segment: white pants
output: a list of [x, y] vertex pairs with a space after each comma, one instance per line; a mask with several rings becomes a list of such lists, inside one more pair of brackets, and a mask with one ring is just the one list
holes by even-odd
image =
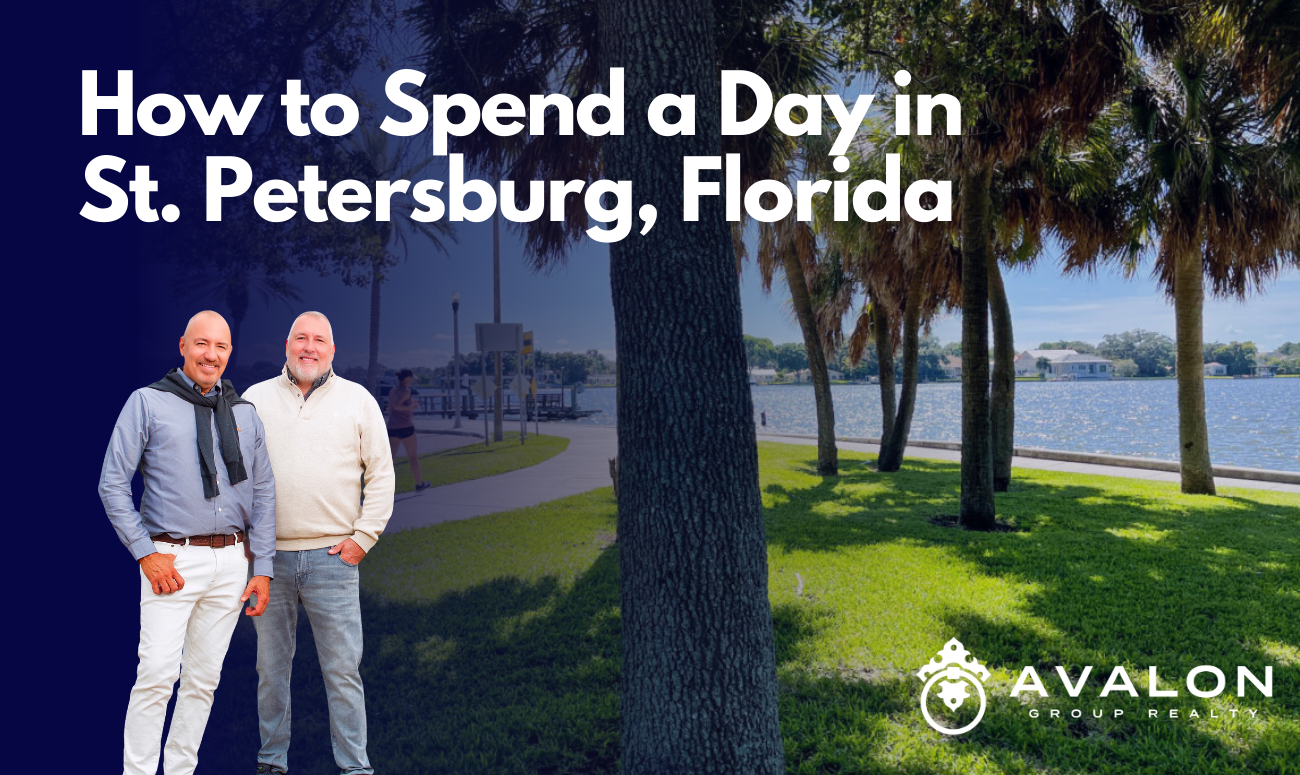
[[242, 606], [239, 601], [249, 576], [249, 563], [242, 543], [219, 548], [153, 542], [157, 552], [175, 555], [174, 566], [184, 581], [184, 589], [168, 594], [155, 594], [148, 579], [140, 572], [140, 607], [141, 621], [137, 678], [130, 695], [124, 730], [124, 774], [129, 775], [156, 775], [162, 730], [172, 689], [179, 675], [181, 681], [165, 751], [164, 766], [165, 775], [189, 775], [196, 767], [198, 750], [209, 716], [223, 661]]

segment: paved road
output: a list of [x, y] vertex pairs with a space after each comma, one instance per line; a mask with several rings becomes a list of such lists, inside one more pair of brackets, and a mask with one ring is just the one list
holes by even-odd
[[[549, 423], [541, 427], [544, 434], [570, 438], [569, 449], [540, 464], [500, 475], [433, 488], [424, 492], [398, 494], [388, 530], [401, 530], [530, 506], [611, 485], [608, 462], [618, 454], [615, 428]], [[1017, 457], [1012, 460], [1015, 467], [1103, 475], [1159, 481], [1178, 482], [1178, 474], [1141, 469]], [[482, 442], [482, 435], [450, 435], [451, 421], [417, 418], [421, 453]], [[1218, 478], [1219, 486], [1248, 488], [1300, 493], [1300, 486], [1235, 479]], [[959, 452], [930, 448], [909, 448], [908, 457], [958, 461]], [[812, 445], [816, 440], [796, 437], [759, 435], [759, 440]], [[875, 453], [879, 447], [871, 444], [840, 442], [839, 449]], [[481, 424], [463, 421], [462, 433], [481, 432]]]

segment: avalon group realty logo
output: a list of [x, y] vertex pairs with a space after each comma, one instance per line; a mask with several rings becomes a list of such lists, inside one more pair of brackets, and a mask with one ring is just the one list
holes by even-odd
[[[957, 735], [971, 730], [981, 721], [987, 708], [987, 699], [982, 682], [990, 677], [989, 671], [969, 654], [961, 642], [954, 638], [949, 641], [928, 664], [921, 668], [917, 675], [925, 681], [920, 700], [921, 709], [927, 723], [942, 734]], [[928, 707], [929, 694], [936, 684], [940, 685], [936, 696], [952, 711], [956, 711], [970, 698], [969, 687], [973, 687], [978, 694], [979, 706], [972, 721], [954, 728], [947, 727], [937, 722], [932, 716]]]
[[[960, 735], [974, 729], [984, 717], [989, 702], [984, 685], [991, 673], [954, 637], [916, 674], [924, 683], [920, 696], [921, 711], [928, 725], [943, 735]], [[1204, 699], [1216, 698], [1227, 690], [1228, 680], [1223, 671], [1212, 665], [1200, 665], [1189, 671], [1184, 679], [1189, 696]], [[1243, 699], [1248, 695], [1247, 684], [1253, 685], [1254, 691], [1266, 698], [1273, 698], [1273, 667], [1266, 665], [1262, 681], [1246, 666], [1237, 666], [1236, 696]], [[1115, 666], [1098, 695], [1099, 699], [1121, 693], [1137, 699], [1141, 695], [1124, 666]], [[1012, 699], [1024, 693], [1033, 693], [1046, 698], [1049, 692], [1033, 666], [1024, 666], [1009, 694]], [[1079, 699], [1094, 668], [1086, 665], [1077, 678], [1073, 680], [1064, 666], [1057, 666], [1056, 671], [1068, 697]], [[1146, 718], [1199, 719], [1203, 713], [1196, 708], [1148, 707]], [[1205, 717], [1211, 719], [1242, 716], [1253, 720], [1258, 716], [1259, 707], [1203, 707]], [[1179, 698], [1178, 688], [1160, 688], [1159, 667], [1149, 665], [1147, 695], [1151, 698]], [[1079, 707], [1067, 709], [1053, 708], [1043, 711], [1035, 707], [1027, 707], [1026, 712], [1029, 718], [1083, 718], [1085, 710]], [[1125, 709], [1117, 707], [1101, 707], [1099, 703], [1088, 709], [1087, 714], [1097, 718], [1109, 715], [1117, 719], [1125, 715]], [[931, 712], [931, 701], [936, 703], [936, 713]]]

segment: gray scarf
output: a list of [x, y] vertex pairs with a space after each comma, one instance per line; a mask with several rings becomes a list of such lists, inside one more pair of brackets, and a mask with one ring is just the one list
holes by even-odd
[[239, 397], [229, 380], [221, 380], [221, 391], [212, 391], [205, 397], [186, 381], [179, 369], [173, 368], [163, 379], [147, 387], [175, 395], [193, 405], [197, 432], [197, 442], [200, 458], [204, 497], [211, 498], [219, 494], [210, 427], [215, 415], [222, 456], [231, 484], [237, 484], [248, 479], [238, 440], [238, 430], [231, 407], [236, 404], [253, 404]]

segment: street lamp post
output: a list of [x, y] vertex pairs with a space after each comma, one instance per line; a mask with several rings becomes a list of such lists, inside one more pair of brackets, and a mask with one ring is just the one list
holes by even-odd
[[452, 296], [453, 322], [453, 346], [454, 392], [454, 428], [461, 429], [461, 382], [459, 360], [459, 346], [458, 311], [460, 303], [459, 291], [455, 291]]

